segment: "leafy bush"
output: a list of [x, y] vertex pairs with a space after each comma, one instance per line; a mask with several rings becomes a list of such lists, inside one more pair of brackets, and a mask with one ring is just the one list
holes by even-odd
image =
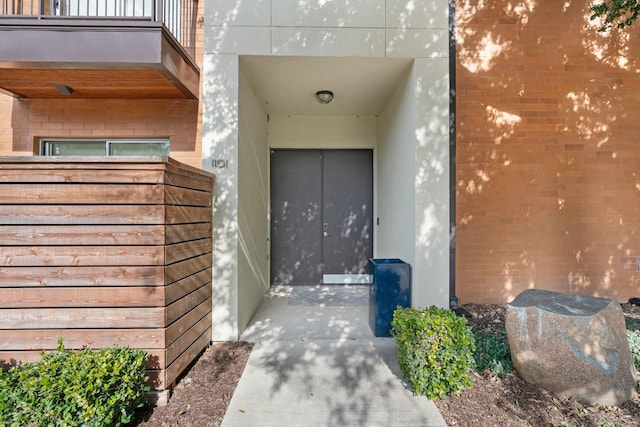
[[636, 369], [640, 374], [640, 331], [634, 331], [628, 330], [627, 333], [628, 340], [630, 345], [631, 351]]
[[504, 331], [498, 334], [479, 332], [474, 332], [475, 346], [474, 358], [477, 371], [481, 373], [487, 370], [501, 377], [513, 371], [513, 369], [508, 341], [506, 331]]
[[636, 331], [640, 331], [640, 320], [631, 318], [625, 318], [625, 322], [626, 328], [627, 330]]
[[457, 317], [452, 311], [432, 306], [428, 308], [397, 308], [394, 314], [391, 333], [395, 338], [398, 351], [398, 359], [402, 372], [411, 384], [415, 394], [424, 395], [431, 399], [446, 397], [450, 393], [457, 392], [473, 384], [469, 376], [474, 364], [473, 353], [475, 348], [473, 335], [464, 318]]
[[57, 350], [49, 353], [43, 353], [41, 361], [34, 363], [28, 363], [11, 369], [6, 373], [0, 373], [0, 425], [16, 426], [117, 426], [130, 422], [135, 414], [135, 410], [142, 405], [147, 391], [145, 369], [146, 352], [125, 347], [104, 348], [95, 352], [88, 348], [78, 352], [73, 352], [65, 349], [60, 339]]
[[635, 367], [639, 377], [637, 389], [640, 393], [640, 321], [636, 319], [632, 319], [626, 318], [625, 320], [626, 322], [627, 336], [630, 347], [631, 352]]

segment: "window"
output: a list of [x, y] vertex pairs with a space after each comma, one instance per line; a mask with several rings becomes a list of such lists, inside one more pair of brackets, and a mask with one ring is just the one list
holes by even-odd
[[169, 156], [169, 140], [146, 140], [142, 139], [138, 140], [123, 140], [115, 139], [111, 140], [89, 139], [78, 140], [64, 139], [44, 139], [40, 141], [40, 154], [47, 156]]

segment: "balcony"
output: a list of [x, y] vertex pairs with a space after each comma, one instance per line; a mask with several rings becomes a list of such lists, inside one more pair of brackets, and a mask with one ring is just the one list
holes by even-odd
[[136, 99], [197, 99], [200, 72], [195, 59], [197, 0], [0, 0], [0, 91], [18, 98], [113, 98]]

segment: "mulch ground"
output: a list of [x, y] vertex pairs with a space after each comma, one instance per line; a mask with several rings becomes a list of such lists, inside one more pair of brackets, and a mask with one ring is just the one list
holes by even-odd
[[[632, 400], [619, 407], [582, 405], [573, 399], [558, 397], [540, 388], [527, 383], [512, 373], [502, 378], [486, 374], [473, 373], [474, 386], [435, 403], [449, 426], [515, 426], [570, 426], [574, 427], [619, 426], [640, 427], [640, 398], [637, 394]], [[252, 344], [241, 343], [214, 343], [205, 351], [185, 374], [176, 386], [167, 406], [146, 409], [141, 411], [135, 424], [141, 426], [219, 426], [251, 352]], [[494, 332], [504, 330], [504, 305], [480, 305], [470, 304], [463, 307], [473, 315], [468, 324], [475, 330]], [[640, 320], [640, 307], [623, 303], [624, 316]]]
[[139, 415], [135, 425], [141, 426], [186, 426], [201, 427], [220, 426], [229, 403], [244, 369], [253, 346], [252, 344], [241, 342], [221, 342], [214, 343], [205, 350], [187, 372], [181, 378], [174, 389], [167, 405], [153, 408], [144, 408]]

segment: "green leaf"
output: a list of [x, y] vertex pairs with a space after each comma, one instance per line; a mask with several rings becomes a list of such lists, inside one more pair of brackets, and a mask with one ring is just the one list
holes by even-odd
[[62, 340], [58, 340], [58, 348], [52, 352], [43, 354], [39, 363], [28, 363], [0, 375], [0, 426], [42, 426], [119, 425], [130, 421], [144, 400], [146, 392], [151, 389], [144, 384], [148, 378], [145, 373], [146, 352], [125, 347], [115, 347], [96, 351], [86, 348], [78, 352], [73, 352], [65, 349]]

